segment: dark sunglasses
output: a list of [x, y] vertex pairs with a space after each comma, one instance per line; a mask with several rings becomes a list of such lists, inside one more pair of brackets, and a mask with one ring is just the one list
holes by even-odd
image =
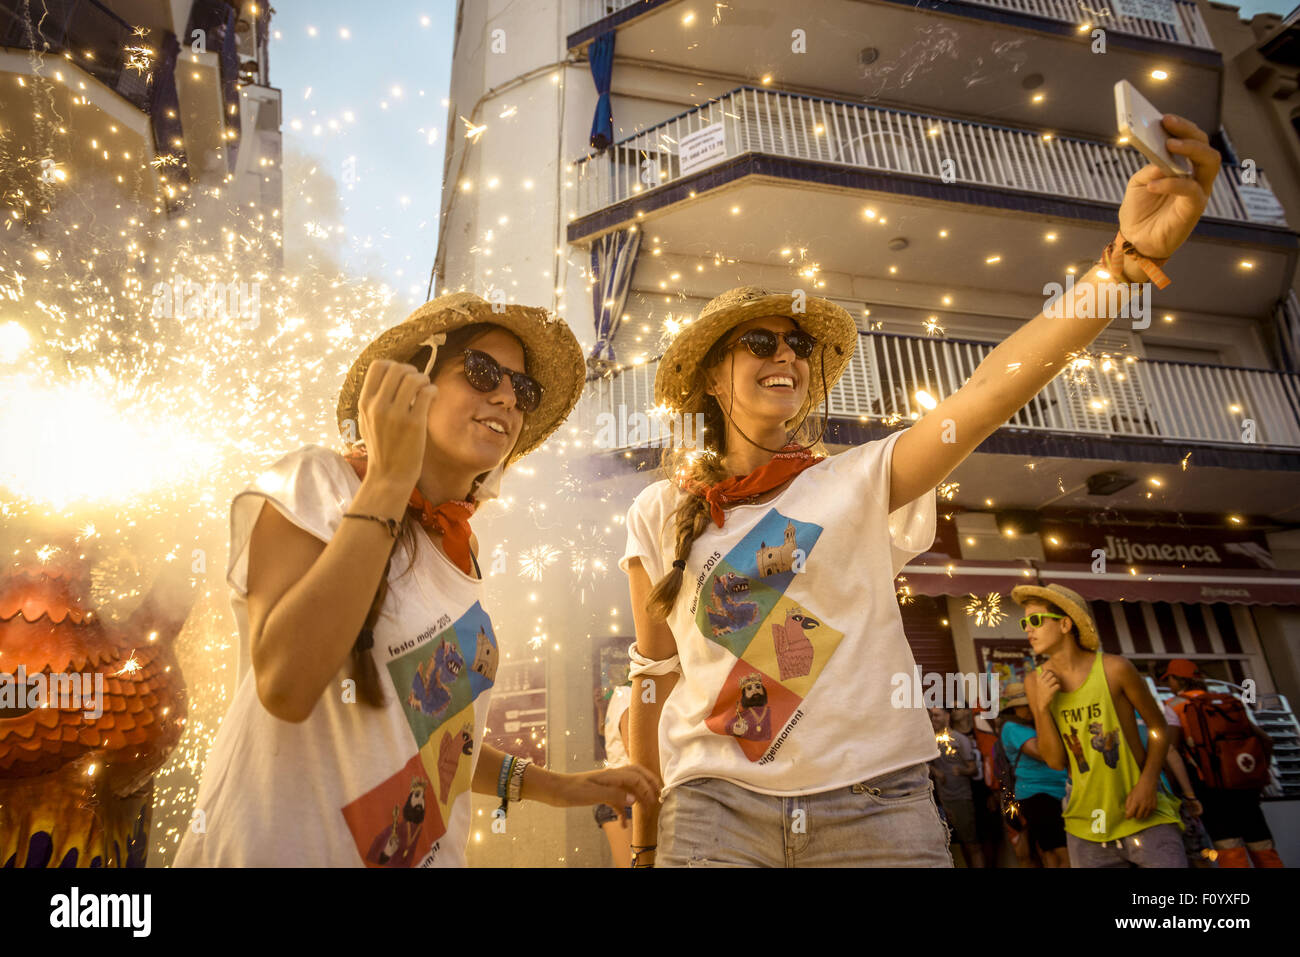
[[[757, 358], [768, 358], [776, 354], [778, 343], [778, 334], [767, 329], [752, 329], [740, 336], [726, 348], [730, 349], [741, 343]], [[811, 354], [817, 341], [812, 335], [801, 330], [794, 330], [780, 335], [798, 358], [807, 359]]]
[[527, 413], [535, 411], [541, 403], [542, 387], [538, 381], [524, 373], [503, 368], [492, 355], [473, 349], [467, 349], [463, 352], [466, 377], [471, 385], [480, 392], [489, 393], [497, 388], [504, 372], [508, 374], [514, 391], [516, 406], [521, 412]]
[[1045, 618], [1056, 619], [1062, 619], [1067, 616], [1058, 614], [1048, 613], [1033, 613], [1020, 619], [1020, 625], [1023, 631], [1031, 625], [1035, 628], [1041, 627], [1042, 623]]

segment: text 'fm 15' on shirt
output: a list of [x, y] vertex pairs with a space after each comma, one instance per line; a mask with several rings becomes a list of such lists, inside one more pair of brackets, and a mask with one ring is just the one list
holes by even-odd
[[481, 605], [482, 583], [457, 569], [418, 525], [419, 545], [414, 565], [407, 574], [404, 547], [396, 545], [385, 603], [375, 627], [373, 650], [387, 704], [381, 709], [343, 698], [351, 655], [303, 723], [290, 723], [274, 717], [261, 705], [249, 659], [247, 580], [250, 536], [265, 502], [322, 542], [330, 541], [361, 482], [341, 454], [310, 445], [283, 458], [233, 500], [229, 583], [240, 634], [241, 672], [233, 699], [209, 755], [195, 807], [203, 812], [201, 834], [187, 827], [176, 861], [176, 866], [328, 866], [423, 867], [465, 866], [470, 813], [470, 787], [499, 657], [493, 626]]
[[[830, 457], [804, 470], [772, 501], [729, 508], [722, 529], [711, 523], [691, 548], [681, 589], [668, 620], [680, 656], [681, 678], [663, 705], [658, 735], [665, 790], [698, 777], [720, 778], [763, 794], [784, 795], [814, 793], [852, 784], [936, 758], [935, 738], [926, 709], [893, 707], [894, 676], [913, 674], [914, 660], [903, 629], [893, 578], [910, 559], [928, 550], [936, 536], [935, 493], [931, 491], [891, 514], [888, 510], [890, 467], [896, 434]], [[619, 567], [638, 557], [652, 583], [661, 580], [674, 558], [675, 519], [669, 519], [682, 494], [665, 479], [639, 493], [627, 514], [628, 544]]]

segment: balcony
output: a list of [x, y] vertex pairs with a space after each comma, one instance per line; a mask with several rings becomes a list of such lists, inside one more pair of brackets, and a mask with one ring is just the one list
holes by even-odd
[[[1070, 25], [1082, 33], [1095, 26], [1129, 36], [1209, 50], [1215, 49], [1196, 4], [1190, 0], [1173, 0], [1175, 24], [1120, 16], [1109, 0], [1100, 0], [1087, 6], [1088, 16], [1081, 6], [1069, 0], [966, 0], [933, 5], [933, 9], [960, 15], [964, 6], [973, 5], [1020, 16]], [[606, 29], [620, 25], [662, 6], [673, 6], [676, 0], [579, 0], [572, 29], [573, 36], [582, 36], [598, 25]], [[571, 35], [570, 46], [576, 45]]]
[[[1188, 117], [1209, 132], [1219, 128], [1223, 63], [1192, 0], [1174, 0], [1176, 24], [1116, 16], [1109, 0], [1085, 4], [1065, 0], [803, 0], [793, 20], [771, 3], [700, 6], [668, 0], [591, 2], [577, 13], [597, 19], [568, 36], [569, 49], [577, 52], [603, 33], [616, 30], [613, 94], [632, 98], [666, 90], [665, 82], [704, 100], [734, 83], [769, 84], [774, 88], [862, 101], [1032, 128], [1053, 124], [1061, 134], [1103, 139], [1116, 135], [1113, 83], [1126, 78], [1163, 110]], [[1105, 31], [1105, 53], [1095, 52], [1090, 24]], [[794, 27], [806, 29], [806, 51], [791, 48]], [[1163, 82], [1151, 76], [1157, 67], [1168, 75]]]
[[[866, 265], [891, 254], [862, 232], [861, 200], [907, 235], [914, 277], [943, 262], [945, 284], [987, 289], [991, 280], [982, 258], [954, 256], [955, 245], [1019, 247], [1015, 280], [1054, 278], [1083, 256], [1091, 256], [1114, 235], [1116, 216], [1129, 176], [1146, 162], [1134, 148], [1013, 128], [742, 86], [575, 163], [569, 242], [583, 244], [605, 232], [641, 222], [677, 239], [677, 253], [705, 257], [717, 250], [758, 249], [745, 261], [775, 265], [785, 262], [763, 247], [810, 246], [807, 237], [834, 237], [839, 241], [816, 251], [822, 270], [860, 277]], [[1240, 315], [1265, 314], [1283, 294], [1295, 267], [1297, 242], [1262, 171], [1248, 184], [1240, 167], [1223, 169], [1195, 235], [1176, 258], [1180, 273], [1161, 305]], [[1042, 218], [1061, 226], [1053, 250], [1030, 249]], [[732, 228], [730, 209], [764, 209], [766, 221]], [[961, 243], [939, 244], [932, 237], [963, 222]], [[1250, 267], [1241, 267], [1242, 244], [1249, 244]]]
[[[1147, 163], [1135, 149], [1029, 131], [741, 86], [713, 101], [617, 142], [601, 154], [577, 161], [577, 211], [579, 219], [744, 153], [753, 153], [919, 177], [931, 180], [1120, 205], [1130, 176]], [[1205, 216], [1231, 221], [1286, 226], [1285, 218], [1257, 213], [1258, 202], [1243, 198], [1241, 167], [1224, 168], [1226, 190], [1214, 189]], [[708, 162], [682, 162], [680, 142], [695, 133]], [[1264, 173], [1258, 173], [1258, 188], [1273, 196]], [[943, 163], [952, 161], [950, 176], [945, 180]]]
[[[1008, 421], [1006, 428], [1043, 432], [1241, 447], [1245, 420], [1254, 421], [1254, 445], [1273, 450], [1300, 451], [1300, 375], [1274, 371], [1144, 359], [1129, 355], [1110, 354], [1081, 360], [1061, 374]], [[916, 397], [921, 390], [938, 401], [958, 390], [996, 345], [992, 343], [860, 332], [859, 344], [843, 377], [832, 391], [828, 409], [832, 418], [897, 425], [916, 419], [925, 412]], [[590, 383], [588, 414], [617, 410], [621, 404], [631, 412], [651, 409], [657, 360], [627, 367], [618, 375]]]

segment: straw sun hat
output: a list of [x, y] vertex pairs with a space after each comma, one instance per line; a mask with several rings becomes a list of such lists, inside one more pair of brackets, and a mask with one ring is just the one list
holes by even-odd
[[1012, 589], [1012, 599], [1022, 606], [1028, 601], [1037, 599], [1064, 612], [1073, 622], [1078, 633], [1080, 646], [1089, 651], [1097, 650], [1099, 643], [1098, 632], [1085, 600], [1076, 592], [1058, 584], [1050, 584], [1046, 586], [1022, 585]]
[[806, 297], [804, 311], [794, 312], [795, 298], [792, 294], [774, 293], [759, 286], [744, 286], [729, 290], [708, 302], [696, 318], [680, 331], [661, 358], [655, 380], [655, 402], [678, 413], [690, 414], [704, 411], [704, 407], [686, 408], [686, 401], [696, 371], [709, 349], [733, 328], [751, 319], [778, 316], [789, 318], [817, 339], [817, 345], [808, 360], [810, 372], [808, 394], [804, 404], [791, 422], [794, 428], [823, 400], [821, 373], [824, 364], [826, 387], [831, 388], [843, 373], [856, 345], [858, 334], [856, 323], [845, 309], [822, 298]]
[[359, 426], [358, 401], [366, 371], [377, 358], [407, 363], [431, 335], [448, 332], [475, 323], [492, 323], [514, 334], [524, 344], [527, 372], [543, 386], [539, 408], [525, 415], [521, 435], [506, 465], [514, 462], [541, 444], [565, 420], [577, 402], [584, 386], [586, 370], [582, 349], [565, 321], [542, 308], [508, 304], [498, 313], [487, 300], [468, 292], [455, 292], [436, 298], [417, 308], [405, 321], [381, 334], [364, 349], [347, 374], [340, 393], [337, 416], [340, 431], [348, 435], [348, 420]]

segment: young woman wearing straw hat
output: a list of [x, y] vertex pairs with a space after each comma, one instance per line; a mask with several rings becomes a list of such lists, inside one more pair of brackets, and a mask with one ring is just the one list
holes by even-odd
[[[705, 452], [679, 451], [668, 457], [668, 477], [642, 491], [628, 512], [628, 547], [620, 565], [629, 575], [635, 626], [631, 739], [633, 760], [664, 772], [662, 813], [634, 811], [634, 863], [686, 864], [951, 866], [946, 835], [935, 809], [925, 763], [936, 756], [935, 737], [923, 709], [893, 707], [890, 694], [913, 670], [892, 580], [909, 558], [929, 548], [936, 527], [933, 489], [985, 439], [1043, 387], [1110, 322], [1107, 317], [1055, 319], [1041, 314], [996, 347], [963, 387], [906, 430], [837, 455], [822, 458], [812, 416], [849, 362], [858, 334], [851, 316], [829, 301], [747, 287], [717, 297], [674, 340], [659, 363], [655, 401], [676, 413], [703, 413]], [[1120, 233], [1070, 294], [1072, 306], [1110, 280], [1169, 282], [1159, 267], [1188, 237], [1205, 206], [1221, 160], [1203, 132], [1187, 120], [1167, 115], [1170, 149], [1193, 160], [1194, 177], [1167, 178], [1152, 164], [1132, 176], [1119, 215]]]
[[481, 604], [483, 585], [469, 520], [477, 503], [492, 495], [505, 467], [534, 449], [568, 416], [584, 385], [583, 353], [565, 323], [538, 308], [493, 306], [473, 294], [457, 293], [427, 303], [364, 350], [345, 379], [337, 410], [341, 432], [365, 445], [346, 456], [312, 445], [288, 455], [234, 499], [229, 573], [245, 671], [208, 759], [191, 827], [179, 850], [177, 865], [454, 866], [465, 864], [472, 791], [500, 795], [504, 815], [510, 801], [528, 798], [559, 806], [653, 800], [658, 779], [636, 766], [578, 774], [557, 774], [501, 753], [483, 743], [484, 719], [500, 655], [491, 620]]

